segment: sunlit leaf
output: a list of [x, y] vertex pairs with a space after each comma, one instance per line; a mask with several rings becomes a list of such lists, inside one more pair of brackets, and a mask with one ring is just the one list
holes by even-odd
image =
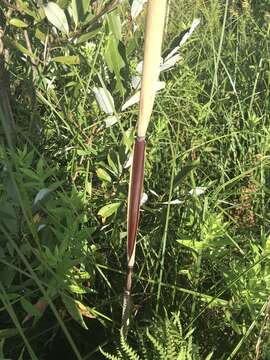
[[[131, 106], [139, 102], [140, 98], [140, 91], [138, 91], [129, 99], [125, 102], [121, 109], [123, 111], [130, 107]], [[156, 83], [155, 87], [155, 91], [157, 92], [165, 88], [165, 82], [160, 82], [160, 81]]]
[[181, 60], [182, 58], [183, 57], [179, 54], [175, 54], [177, 55], [174, 55], [165, 61], [164, 62], [160, 67], [160, 71], [164, 71], [169, 69], [175, 66], [175, 64]]
[[78, 56], [59, 56], [51, 59], [51, 61], [52, 61], [68, 65], [76, 65], [80, 64], [80, 57]]
[[74, 293], [77, 294], [85, 294], [87, 291], [82, 287], [78, 285], [72, 284], [70, 285], [69, 286], [69, 290]]
[[112, 13], [108, 15], [108, 23], [110, 30], [113, 34], [115, 39], [120, 40], [122, 36], [121, 32], [122, 30], [122, 26], [120, 17], [118, 13]]
[[114, 113], [114, 101], [111, 94], [110, 93], [107, 89], [99, 87], [99, 88], [94, 87], [93, 90], [97, 101], [102, 111], [104, 111], [106, 114], [111, 115]]
[[107, 44], [105, 50], [104, 57], [110, 71], [110, 72], [114, 73], [115, 76], [118, 89], [121, 93], [122, 94], [124, 94], [125, 90], [122, 83], [121, 70], [125, 65], [125, 64], [121, 55], [119, 51], [119, 41], [112, 34], [108, 39]]
[[95, 38], [98, 33], [100, 32], [100, 28], [98, 28], [93, 31], [86, 33], [83, 34], [76, 39], [76, 44], [80, 44], [89, 40], [92, 38]]
[[107, 218], [114, 214], [118, 209], [121, 204], [120, 202], [115, 202], [117, 203], [112, 203], [104, 206], [99, 210], [98, 215], [102, 216], [103, 218]]
[[29, 8], [26, 1], [18, 0], [16, 0], [16, 4], [18, 9], [24, 13], [32, 17], [37, 20], [41, 19], [38, 13], [34, 11]]
[[186, 42], [189, 38], [200, 23], [200, 19], [194, 19], [190, 28], [184, 35], [181, 40], [179, 44], [179, 46], [175, 47], [166, 57], [164, 61], [165, 62], [178, 52], [178, 51]]
[[132, 164], [133, 158], [133, 153], [134, 152], [130, 153], [127, 159], [124, 164], [124, 169], [125, 169], [129, 168]]
[[118, 122], [118, 118], [116, 116], [112, 115], [104, 119], [105, 123], [107, 128], [112, 126]]
[[91, 319], [95, 319], [96, 318], [93, 314], [90, 307], [87, 306], [80, 302], [81, 301], [75, 300], [75, 303], [81, 315]]
[[72, 11], [72, 15], [76, 26], [78, 26], [79, 23], [82, 22], [87, 11], [89, 6], [89, 0], [72, 0], [71, 5]]
[[195, 188], [189, 191], [189, 194], [193, 196], [198, 196], [204, 194], [206, 190], [206, 187], [195, 187]]
[[141, 91], [137, 92], [130, 98], [125, 102], [121, 109], [123, 111], [124, 111], [131, 106], [132, 106], [137, 103], [139, 102], [140, 98], [140, 92]]
[[35, 32], [35, 37], [38, 39], [43, 43], [45, 43], [46, 39], [46, 34], [43, 32], [38, 28], [37, 28]]
[[111, 182], [111, 178], [110, 176], [104, 169], [100, 168], [96, 171], [98, 177], [102, 180], [104, 181]]
[[15, 48], [21, 52], [25, 55], [30, 57], [31, 58], [36, 60], [36, 59], [33, 53], [31, 52], [17, 41], [7, 36], [4, 36], [4, 41], [7, 46], [10, 46]]
[[148, 1], [146, 0], [133, 0], [131, 8], [131, 15], [133, 20], [137, 18], [136, 17], [140, 14], [143, 9], [144, 4]]
[[72, 0], [71, 2], [72, 14], [76, 27], [78, 26], [79, 20], [79, 10], [78, 8], [79, 0]]
[[171, 200], [169, 203], [169, 201], [163, 202], [161, 203], [165, 205], [171, 204], [169, 205], [180, 205], [185, 201], [182, 201], [178, 199], [173, 199], [175, 200]]
[[12, 18], [9, 22], [10, 25], [20, 28], [24, 28], [28, 27], [28, 24], [21, 20], [17, 18]]
[[68, 34], [69, 30], [68, 22], [65, 14], [64, 10], [60, 8], [57, 4], [53, 2], [49, 2], [48, 4], [44, 6], [44, 10], [47, 18], [50, 23], [54, 25], [57, 29], [64, 33]]
[[134, 89], [139, 89], [141, 85], [141, 76], [133, 76], [131, 80], [132, 86]]

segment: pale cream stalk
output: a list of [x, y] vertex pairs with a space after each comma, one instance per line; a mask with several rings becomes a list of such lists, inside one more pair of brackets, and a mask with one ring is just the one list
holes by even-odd
[[167, 0], [149, 0], [148, 5], [148, 14], [147, 19], [144, 52], [143, 73], [140, 100], [140, 105], [139, 118], [137, 128], [137, 133], [139, 137], [145, 137], [148, 126], [153, 108], [155, 97], [155, 86], [159, 78], [161, 57], [161, 51], [163, 36], [166, 13], [166, 8]]

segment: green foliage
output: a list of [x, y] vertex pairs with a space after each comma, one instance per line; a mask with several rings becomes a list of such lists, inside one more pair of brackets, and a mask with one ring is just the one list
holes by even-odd
[[[136, 2], [70, 0], [45, 3], [25, 0], [0, 2], [0, 107], [0, 358], [55, 359], [61, 343], [61, 356], [97, 360], [100, 346], [111, 359], [254, 359], [259, 335], [262, 328], [261, 358], [269, 359], [269, 321], [264, 322], [270, 289], [269, 272], [269, 183], [269, 121], [269, 18], [268, 1], [171, 1], [164, 46], [160, 88], [149, 130], [144, 190], [147, 200], [142, 206], [134, 282], [133, 313], [128, 340], [120, 339], [117, 345], [126, 261], [126, 211], [130, 163], [137, 115], [143, 42], [144, 10], [136, 15]], [[178, 45], [196, 17], [202, 21], [185, 44], [177, 51], [176, 58], [165, 59]], [[2, 66], [8, 76], [2, 87]], [[181, 314], [168, 319], [166, 314], [176, 313], [180, 308]]]
[[[101, 350], [102, 354], [108, 359], [116, 360], [124, 359], [128, 360], [155, 359], [173, 359], [186, 360], [191, 359], [195, 360], [200, 358], [198, 354], [198, 349], [196, 345], [192, 344], [191, 335], [193, 331], [190, 332], [184, 336], [180, 320], [179, 314], [175, 314], [172, 318], [164, 321], [160, 320], [142, 332], [138, 332], [136, 335], [140, 340], [139, 347], [135, 351], [129, 343], [124, 338], [122, 333], [120, 337], [120, 346], [117, 351], [118, 356], [112, 355]], [[211, 357], [207, 356], [209, 360]]]

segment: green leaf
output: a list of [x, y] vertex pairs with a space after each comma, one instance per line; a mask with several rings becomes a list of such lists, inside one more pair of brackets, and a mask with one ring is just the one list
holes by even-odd
[[72, 0], [71, 4], [72, 14], [76, 27], [78, 26], [79, 20], [79, 10], [78, 8], [79, 0]]
[[[109, 30], [109, 34], [105, 51], [104, 57], [107, 64], [110, 70], [110, 72], [114, 73], [116, 78], [117, 86], [123, 96], [125, 92], [122, 82], [120, 70], [126, 65], [119, 51], [120, 45], [122, 44], [120, 40], [122, 36], [121, 31], [122, 33], [122, 27], [120, 18], [119, 14], [114, 12], [107, 15], [107, 21]], [[123, 50], [123, 45], [122, 48]]]
[[78, 26], [79, 23], [82, 22], [88, 9], [89, 5], [89, 0], [72, 0], [71, 6], [72, 8], [72, 15], [76, 26]]
[[38, 28], [37, 28], [35, 32], [35, 37], [42, 42], [45, 43], [46, 39], [46, 34], [43, 32]]
[[32, 170], [25, 168], [21, 168], [21, 172], [23, 173], [30, 178], [39, 182], [41, 180], [39, 176]]
[[131, 8], [131, 16], [134, 21], [142, 11], [145, 3], [148, 1], [146, 0], [133, 0]]
[[209, 353], [205, 359], [206, 360], [211, 360], [213, 356], [214, 352], [210, 352], [212, 353]]
[[39, 317], [41, 316], [41, 312], [32, 304], [27, 300], [24, 298], [21, 299], [21, 304], [23, 308], [27, 314], [32, 316], [35, 317]]
[[32, 17], [36, 20], [39, 20], [40, 18], [39, 14], [36, 12], [30, 9], [26, 3], [26, 1], [18, 0], [16, 0], [16, 4], [18, 9], [22, 12]]
[[78, 56], [59, 56], [51, 59], [51, 61], [52, 61], [68, 65], [76, 65], [80, 64], [80, 57]]
[[113, 114], [115, 110], [113, 97], [112, 96], [109, 91], [105, 88], [99, 87], [98, 88], [94, 87], [93, 90], [94, 93], [97, 101], [101, 110], [105, 112], [106, 114], [111, 115]]
[[28, 24], [21, 20], [17, 18], [12, 18], [9, 22], [9, 24], [18, 28], [24, 28], [28, 27]]
[[78, 44], [80, 44], [89, 40], [92, 38], [93, 38], [99, 33], [100, 29], [99, 28], [95, 30], [81, 35], [82, 36], [79, 36], [76, 42]]
[[176, 187], [186, 178], [188, 174], [200, 164], [200, 161], [198, 160], [196, 160], [187, 165], [183, 167], [180, 171], [175, 177], [174, 181], [173, 186]]
[[83, 328], [87, 330], [88, 329], [83, 319], [82, 315], [76, 302], [76, 300], [72, 299], [72, 298], [65, 295], [62, 295], [62, 300], [68, 312], [74, 320], [78, 322]]
[[65, 14], [64, 10], [60, 8], [57, 4], [53, 2], [49, 2], [48, 4], [44, 6], [44, 8], [45, 14], [49, 22], [54, 25], [57, 29], [66, 34], [68, 34], [69, 30], [68, 22]]
[[0, 332], [0, 340], [3, 339], [10, 338], [8, 337], [16, 336], [18, 334], [18, 330], [15, 328], [8, 328], [6, 329], [1, 329]]
[[104, 170], [102, 168], [98, 168], [96, 172], [98, 177], [102, 180], [104, 181], [111, 182], [111, 178], [109, 174]]
[[74, 293], [77, 294], [85, 294], [87, 292], [83, 287], [76, 285], [73, 284], [69, 286], [69, 290]]
[[185, 246], [198, 252], [199, 253], [200, 253], [204, 250], [207, 245], [204, 241], [197, 241], [189, 239], [188, 240], [184, 239], [179, 239], [181, 240], [177, 240], [177, 242], [184, 246]]
[[111, 151], [111, 152], [108, 153], [107, 158], [108, 163], [110, 167], [116, 175], [118, 173], [118, 169], [116, 165], [117, 161], [117, 154]]
[[33, 53], [32, 53], [22, 45], [18, 42], [7, 36], [4, 36], [4, 41], [7, 46], [15, 48], [24, 54], [35, 60], [37, 60], [36, 59]]
[[108, 14], [108, 22], [110, 31], [112, 32], [116, 40], [121, 40], [122, 34], [121, 35], [122, 30], [122, 26], [120, 17], [118, 13], [114, 12]]
[[116, 212], [121, 204], [120, 202], [115, 202], [117, 203], [113, 203], [106, 205], [99, 210], [98, 215], [102, 216], [104, 218], [110, 217], [112, 215]]
[[75, 302], [78, 308], [78, 310], [81, 314], [81, 315], [86, 317], [89, 318], [93, 319], [96, 318], [94, 314], [92, 313], [91, 308], [85, 305], [79, 301], [75, 300]]
[[122, 83], [121, 73], [120, 73], [125, 64], [119, 52], [118, 48], [119, 42], [114, 36], [110, 36], [108, 39], [107, 44], [105, 51], [104, 57], [110, 71], [111, 72], [115, 74], [117, 86], [122, 95], [124, 94], [125, 90]]

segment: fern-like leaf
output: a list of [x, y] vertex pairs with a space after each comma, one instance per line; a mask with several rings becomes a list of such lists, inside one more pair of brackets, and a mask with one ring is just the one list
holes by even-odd
[[111, 360], [120, 360], [123, 359], [116, 356], [110, 354], [106, 352], [101, 348], [100, 347], [100, 352], [101, 352], [103, 356], [105, 356], [106, 359]]
[[128, 356], [128, 360], [141, 360], [140, 356], [137, 354], [127, 342], [124, 337], [122, 333], [121, 334], [120, 342], [121, 344], [121, 348], [126, 355]]

